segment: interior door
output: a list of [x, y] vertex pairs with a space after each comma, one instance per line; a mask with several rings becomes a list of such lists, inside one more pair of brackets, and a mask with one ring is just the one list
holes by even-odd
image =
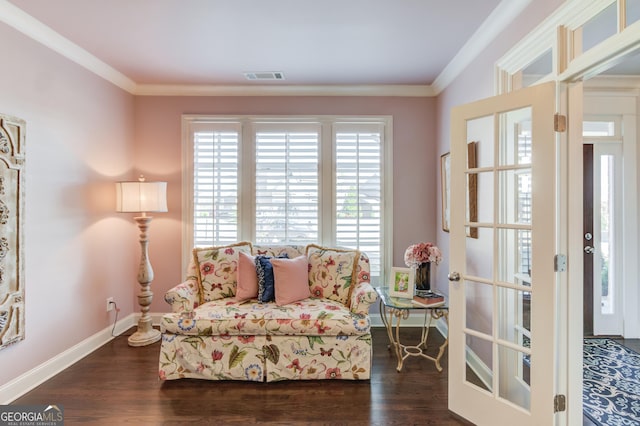
[[583, 149], [583, 228], [584, 232], [583, 239], [584, 248], [583, 263], [584, 273], [583, 314], [583, 330], [584, 336], [593, 336], [594, 294], [594, 244], [593, 191], [594, 187], [593, 172], [593, 144], [584, 144]]
[[[555, 83], [551, 82], [454, 108], [451, 123], [451, 197], [450, 226], [449, 409], [478, 425], [523, 425], [554, 424], [555, 326], [555, 302], [556, 142], [554, 129]], [[476, 141], [476, 167], [469, 167], [467, 145]], [[477, 220], [469, 221], [470, 204], [474, 204]], [[477, 186], [477, 199], [469, 199], [470, 186]], [[470, 238], [470, 228], [477, 228], [477, 238]]]

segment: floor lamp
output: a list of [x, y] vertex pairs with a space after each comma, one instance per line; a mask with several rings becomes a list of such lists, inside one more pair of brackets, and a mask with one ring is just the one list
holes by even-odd
[[134, 218], [138, 225], [140, 232], [141, 255], [138, 278], [141, 289], [138, 299], [141, 310], [141, 316], [138, 322], [138, 330], [127, 339], [130, 346], [146, 346], [159, 340], [161, 336], [160, 331], [152, 327], [152, 319], [148, 312], [153, 296], [150, 285], [153, 279], [153, 271], [148, 256], [148, 245], [147, 230], [153, 217], [145, 215], [149, 212], [167, 212], [166, 191], [167, 182], [146, 182], [142, 174], [137, 182], [116, 182], [116, 211], [123, 212], [141, 213], [141, 215]]

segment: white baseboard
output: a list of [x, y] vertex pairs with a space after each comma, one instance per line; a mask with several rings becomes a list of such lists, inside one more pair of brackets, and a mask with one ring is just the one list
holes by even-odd
[[[113, 339], [112, 332], [113, 326], [109, 326], [43, 363], [5, 384], [0, 387], [0, 405], [6, 405], [25, 394], [99, 348]], [[117, 322], [114, 331], [115, 336], [119, 335], [138, 323], [139, 314], [131, 314]], [[154, 323], [156, 317], [154, 314]]]

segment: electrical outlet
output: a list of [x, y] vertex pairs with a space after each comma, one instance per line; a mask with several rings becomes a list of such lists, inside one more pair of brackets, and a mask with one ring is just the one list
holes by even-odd
[[114, 298], [112, 297], [110, 297], [106, 299], [106, 311], [109, 312], [113, 310], [115, 305], [114, 304]]

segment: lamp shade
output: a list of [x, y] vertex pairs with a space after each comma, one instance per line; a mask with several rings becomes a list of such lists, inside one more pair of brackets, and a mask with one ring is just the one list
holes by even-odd
[[166, 190], [167, 182], [147, 182], [143, 180], [136, 182], [116, 182], [116, 212], [167, 212]]

